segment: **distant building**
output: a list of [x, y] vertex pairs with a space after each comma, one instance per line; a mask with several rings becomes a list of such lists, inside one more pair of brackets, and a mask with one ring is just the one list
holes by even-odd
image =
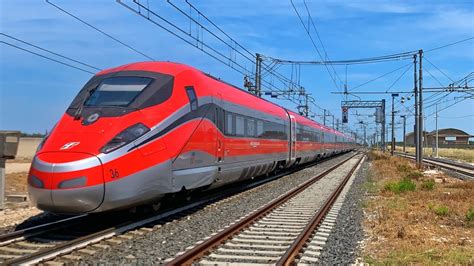
[[[408, 133], [405, 137], [406, 145], [415, 145], [414, 134], [414, 132], [410, 132], [412, 133]], [[426, 137], [429, 132], [424, 131], [423, 133], [425, 140], [426, 138]], [[402, 139], [401, 141], [403, 141]]]
[[[439, 146], [454, 146], [469, 145], [469, 139], [474, 136], [467, 133], [459, 129], [451, 128], [444, 129], [438, 129], [438, 142]], [[425, 130], [423, 133], [425, 142], [424, 145], [430, 147], [435, 145], [436, 131], [426, 132]], [[414, 133], [412, 132], [406, 135], [406, 145], [414, 145]]]

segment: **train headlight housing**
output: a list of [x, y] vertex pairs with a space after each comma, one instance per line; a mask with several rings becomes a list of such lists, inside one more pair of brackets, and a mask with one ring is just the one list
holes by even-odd
[[127, 128], [121, 132], [117, 135], [110, 141], [104, 146], [99, 150], [103, 153], [109, 153], [135, 140], [146, 133], [150, 130], [148, 127], [141, 123], [137, 123], [137, 124], [131, 126]]
[[53, 132], [57, 125], [57, 122], [53, 127], [44, 137], [38, 146], [35, 153], [38, 153], [43, 147], [45, 143], [49, 137], [51, 133], [52, 132]]

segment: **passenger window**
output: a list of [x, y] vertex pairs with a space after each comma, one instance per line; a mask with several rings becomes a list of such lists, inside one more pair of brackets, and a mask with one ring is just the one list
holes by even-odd
[[247, 136], [252, 137], [256, 136], [255, 135], [255, 120], [253, 119], [248, 119], [247, 122]]
[[231, 135], [235, 134], [233, 132], [233, 117], [232, 113], [227, 113], [226, 116], [226, 127], [225, 131], [227, 135]]
[[244, 117], [237, 115], [236, 118], [236, 135], [241, 136], [245, 135], [245, 121]]
[[190, 104], [191, 111], [193, 111], [197, 110], [198, 106], [198, 100], [193, 86], [189, 86], [185, 87], [186, 91]]
[[264, 131], [263, 125], [263, 121], [259, 120], [257, 122], [257, 137], [261, 137], [263, 135]]

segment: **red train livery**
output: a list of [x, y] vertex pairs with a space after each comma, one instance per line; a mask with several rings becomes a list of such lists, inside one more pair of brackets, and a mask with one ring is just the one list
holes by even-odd
[[199, 188], [212, 188], [233, 182], [263, 175], [278, 169], [308, 162], [331, 154], [343, 152], [353, 148], [353, 139], [343, 134], [223, 82], [194, 68], [181, 64], [165, 62], [144, 62], [130, 64], [102, 71], [91, 78], [74, 99], [63, 116], [39, 147], [31, 167], [28, 178], [30, 197], [39, 209], [62, 213], [98, 212], [134, 206], [160, 200], [164, 195]]

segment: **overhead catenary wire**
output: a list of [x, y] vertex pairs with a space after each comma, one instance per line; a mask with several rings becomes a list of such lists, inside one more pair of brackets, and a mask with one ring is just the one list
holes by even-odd
[[445, 87], [444, 83], [443, 85], [442, 82], [431, 73], [431, 71], [427, 70], [429, 69], [425, 67], [424, 70], [425, 71], [438, 83], [441, 87]]
[[[311, 23], [312, 24], [315, 31], [317, 37], [325, 55], [325, 59], [323, 60], [327, 60], [330, 61], [330, 59], [324, 44], [322, 40], [315, 24], [312, 16], [306, 3], [306, 0], [303, 0], [304, 5], [309, 18]], [[339, 76], [333, 65], [331, 65], [332, 70], [333, 70], [335, 75], [339, 80], [342, 83], [344, 83]], [[347, 71], [347, 68], [346, 69]]]
[[456, 82], [450, 77], [443, 71], [439, 68], [433, 63], [425, 56], [423, 56], [424, 61], [425, 60], [431, 65], [435, 68], [446, 77], [452, 82]]
[[[170, 5], [183, 15], [189, 19], [202, 29], [209, 33], [233, 51], [239, 54], [252, 63], [254, 63], [256, 56], [246, 48], [240, 43], [233, 38], [207, 16], [203, 13], [195, 6], [187, 0], [185, 2], [189, 5], [190, 9], [194, 10], [199, 16], [203, 18], [208, 22], [216, 29], [226, 37], [230, 39], [230, 43], [225, 40], [207, 28], [204, 24], [199, 21], [195, 19], [189, 14], [189, 15], [181, 8], [175, 4], [170, 0], [166, 0]], [[293, 81], [287, 78], [278, 72], [270, 66], [263, 63], [262, 62], [263, 68], [267, 73], [263, 72], [262, 77], [269, 74], [274, 75], [283, 83], [287, 82], [288, 83], [295, 85]], [[242, 48], [243, 52], [235, 48], [235, 46]], [[235, 59], [229, 60], [234, 63]]]
[[[468, 99], [470, 98], [463, 98], [459, 100], [455, 100], [455, 102], [443, 108], [438, 110], [438, 113], [451, 107], [455, 105]], [[428, 115], [425, 116], [427, 117], [433, 116], [433, 115], [437, 113], [435, 112], [433, 112]]]
[[149, 60], [156, 61], [154, 58], [144, 53], [124, 42], [109, 34], [95, 26], [89, 23], [75, 15], [70, 12], [51, 2], [51, 0], [45, 0], [46, 2], [47, 3], [66, 14], [70, 16], [84, 24], [90, 27], [106, 36], [110, 38], [116, 42], [137, 53], [149, 59]]
[[40, 54], [35, 52], [18, 46], [4, 41], [0, 41], [0, 43], [2, 43], [9, 46], [32, 54], [43, 58], [69, 67], [84, 72], [91, 74], [95, 74], [94, 72], [81, 68], [65, 62]]
[[[197, 48], [209, 56], [243, 75], [247, 75], [250, 73], [245, 67], [241, 65], [236, 62], [234, 64], [230, 64], [222, 59], [226, 57], [226, 60], [231, 60], [230, 58], [214, 49], [206, 44], [202, 43], [199, 43], [203, 46], [199, 46], [182, 36], [177, 33], [177, 32], [181, 32], [184, 36], [189, 37], [196, 41], [196, 37], [192, 37], [186, 32], [152, 10], [137, 1], [133, 2], [139, 7], [146, 10], [148, 12], [147, 17], [140, 12], [130, 6], [126, 4], [121, 0], [117, 0], [117, 4], [118, 3], [134, 13], [142, 17], [176, 37], [187, 43], [192, 46]], [[159, 23], [151, 18], [150, 14], [158, 18], [165, 23], [176, 30], [176, 32], [164, 26]], [[211, 53], [214, 52], [215, 54]], [[206, 47], [206, 49], [203, 48]]]
[[352, 91], [356, 89], [366, 85], [379, 79], [389, 75], [393, 73], [398, 71], [399, 70], [404, 68], [407, 67], [412, 64], [411, 61], [410, 63], [403, 65], [402, 66], [390, 71], [379, 76], [375, 78], [363, 83], [356, 86], [350, 89], [349, 91]]
[[451, 46], [468, 41], [473, 40], [474, 38], [474, 37], [471, 37], [467, 38], [450, 43], [437, 47], [429, 49], [424, 51], [424, 53], [430, 52], [445, 48]]
[[404, 52], [379, 56], [370, 57], [366, 58], [362, 58], [343, 60], [336, 60], [332, 61], [324, 60], [319, 61], [311, 60], [313, 61], [299, 60], [288, 60], [284, 59], [272, 58], [271, 59], [281, 64], [290, 64], [313, 65], [343, 65], [360, 64], [377, 63], [391, 61], [398, 61], [403, 60], [412, 59], [413, 55], [418, 53], [418, 51], [408, 51]]
[[458, 119], [470, 117], [474, 117], [474, 114], [470, 115], [460, 116], [452, 117], [438, 116], [439, 118], [450, 119]]
[[[324, 61], [324, 60], [313, 38], [310, 33], [309, 29], [308, 29], [303, 21], [301, 16], [293, 2], [293, 0], [290, 0], [291, 4], [292, 4], [293, 8], [297, 15], [306, 32], [310, 39], [313, 46], [316, 50], [318, 54], [322, 61]], [[336, 81], [331, 72], [326, 64], [324, 64], [325, 67], [333, 82], [336, 89], [338, 89], [338, 86]]]
[[402, 74], [392, 83], [386, 91], [387, 92], [388, 92], [397, 84], [400, 79], [404, 77], [409, 70], [411, 70], [411, 69], [413, 66], [411, 63]]
[[[141, 10], [138, 10], [121, 0], [117, 0], [117, 2], [131, 11], [168, 32], [178, 38], [202, 51], [204, 53], [243, 75], [247, 76], [252, 74], [249, 70], [231, 56], [226, 55], [214, 48], [203, 40], [201, 36], [194, 36], [190, 33], [176, 25], [171, 21], [165, 18], [138, 1], [133, 2]], [[293, 96], [283, 93], [283, 90], [263, 79], [261, 83], [267, 85], [267, 88], [280, 92], [283, 97], [298, 105], [298, 101], [295, 101]], [[284, 85], [288, 83], [295, 87], [297, 86], [287, 78], [277, 72], [272, 72], [271, 74]], [[209, 18], [205, 17], [203, 13], [199, 11], [196, 7], [192, 6], [199, 15], [201, 17], [216, 26]], [[200, 28], [202, 28], [201, 32], [205, 30], [205, 27], [200, 20], [191, 20]], [[234, 50], [236, 46], [244, 46], [232, 39], [232, 45], [225, 45]], [[264, 64], [263, 63], [261, 68], [265, 70], [269, 68]], [[189, 18], [187, 12], [179, 12]], [[224, 44], [225, 40], [217, 38], [220, 42]], [[250, 58], [246, 56], [245, 59], [254, 63]], [[219, 28], [218, 31], [222, 31], [223, 35], [225, 32]], [[170, 1], [170, 5], [175, 4]], [[159, 19], [158, 22], [155, 18]], [[234, 55], [239, 53], [235, 52]]]
[[10, 35], [5, 33], [0, 33], [0, 35], [2, 35], [6, 37], [22, 43], [40, 50], [51, 54], [76, 63], [86, 67], [91, 68], [95, 70], [100, 71], [101, 69], [97, 67], [91, 65], [72, 58], [55, 52], [26, 41]]
[[[459, 103], [472, 98], [465, 97], [467, 98], [453, 99], [448, 100], [438, 103], [438, 104], [442, 103], [446, 103], [449, 102], [454, 101], [453, 103], [449, 105], [444, 107], [445, 108], [438, 109], [438, 113], [447, 109]], [[426, 118], [433, 117], [436, 113], [436, 111], [424, 116]], [[407, 125], [410, 125], [415, 123], [413, 122], [409, 122], [411, 123], [407, 123]]]

